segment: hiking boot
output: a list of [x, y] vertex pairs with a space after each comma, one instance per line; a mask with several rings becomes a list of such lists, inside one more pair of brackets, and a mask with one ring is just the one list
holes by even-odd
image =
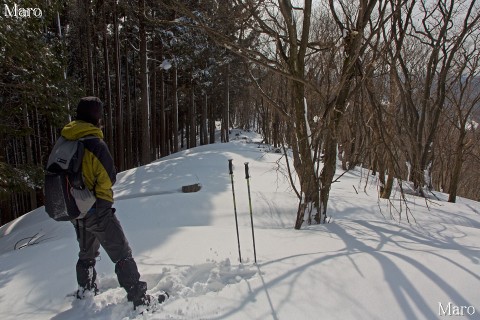
[[133, 302], [134, 306], [134, 310], [136, 310], [138, 306], [139, 307], [145, 306], [147, 310], [148, 310], [158, 304], [160, 304], [166, 301], [169, 297], [168, 293], [167, 292], [164, 292], [160, 293], [155, 302], [155, 298], [148, 294], [143, 295], [138, 299], [134, 301]]
[[164, 302], [169, 298], [169, 294], [165, 291], [164, 291], [158, 295], [157, 299], [160, 304]]
[[97, 295], [98, 291], [96, 282], [96, 278], [97, 274], [95, 268], [95, 259], [90, 259], [82, 260], [78, 259], [76, 266], [77, 280], [78, 285], [77, 296], [78, 299], [82, 299], [86, 296], [93, 296]]
[[96, 296], [98, 293], [98, 289], [96, 283], [93, 283], [93, 284], [87, 287], [79, 287], [76, 293], [77, 300], [78, 299], [83, 299], [90, 296]]

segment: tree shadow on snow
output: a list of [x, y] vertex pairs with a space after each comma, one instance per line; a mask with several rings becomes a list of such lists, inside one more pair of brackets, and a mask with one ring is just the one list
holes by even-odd
[[[248, 297], [235, 308], [218, 317], [219, 320], [239, 313], [247, 304], [260, 295], [266, 295], [270, 306], [268, 311], [261, 316], [277, 319], [282, 307], [289, 303], [294, 303], [290, 299], [297, 282], [307, 271], [321, 280], [312, 279], [312, 284], [321, 283], [323, 288], [315, 288], [318, 299], [312, 296], [312, 305], [318, 304], [319, 312], [329, 316], [321, 298], [333, 294], [339, 295], [347, 302], [345, 306], [359, 319], [383, 318], [387, 316], [376, 313], [361, 301], [362, 297], [358, 297], [348, 292], [348, 288], [341, 286], [346, 283], [340, 270], [336, 269], [335, 263], [343, 258], [347, 259], [363, 281], [366, 273], [370, 275], [372, 271], [365, 268], [376, 264], [358, 264], [355, 260], [361, 257], [375, 260], [382, 271], [378, 275], [386, 282], [397, 305], [403, 314], [390, 314], [389, 316], [405, 319], [415, 319], [419, 317], [427, 319], [439, 319], [439, 302], [445, 305], [449, 302], [457, 306], [476, 306], [479, 301], [472, 301], [461, 292], [461, 288], [455, 281], [460, 274], [461, 283], [479, 283], [480, 275], [471, 268], [478, 268], [480, 257], [480, 250], [476, 247], [470, 247], [457, 243], [455, 240], [466, 236], [456, 231], [455, 237], [443, 234], [442, 228], [434, 233], [409, 227], [403, 228], [394, 223], [378, 221], [371, 222], [360, 220], [356, 221], [348, 220], [323, 226], [319, 231], [315, 225], [309, 231], [328, 232], [337, 237], [346, 246], [338, 251], [304, 253], [262, 263], [258, 267], [262, 285], [252, 289]], [[302, 264], [296, 264], [288, 271], [272, 279], [264, 280], [261, 269], [265, 270], [279, 263], [291, 263], [302, 256], [316, 256], [320, 256]], [[468, 258], [472, 264], [467, 266], [449, 257], [444, 251], [455, 251]], [[281, 300], [274, 301], [270, 296], [277, 286], [288, 286], [288, 291]], [[450, 278], [439, 270], [452, 270], [456, 275]], [[425, 292], [433, 291], [442, 297], [426, 297]], [[421, 283], [428, 283], [433, 287], [425, 289]], [[477, 314], [470, 315], [465, 313], [464, 317], [473, 319]], [[448, 297], [449, 301], [440, 301], [443, 297]], [[416, 260], [419, 253], [423, 259]], [[321, 273], [329, 269], [328, 274]], [[336, 278], [340, 281], [335, 284]]]

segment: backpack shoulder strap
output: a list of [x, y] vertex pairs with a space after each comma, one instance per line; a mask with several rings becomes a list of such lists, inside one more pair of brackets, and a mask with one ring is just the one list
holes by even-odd
[[90, 135], [83, 137], [76, 140], [77, 142], [77, 146], [76, 153], [75, 153], [72, 165], [72, 170], [75, 174], [76, 173], [81, 171], [81, 167], [84, 154], [85, 147], [83, 142], [87, 140], [92, 139], [98, 138], [98, 137]]

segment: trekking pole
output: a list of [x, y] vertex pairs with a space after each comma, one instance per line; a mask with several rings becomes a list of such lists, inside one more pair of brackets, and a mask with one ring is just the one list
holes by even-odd
[[237, 213], [235, 195], [234, 185], [233, 174], [233, 168], [232, 159], [230, 159], [228, 160], [229, 164], [229, 172], [231, 179], [232, 190], [233, 198], [234, 211], [236, 228], [237, 237], [238, 249], [239, 255], [239, 259], [240, 263], [242, 263], [240, 245], [239, 235], [238, 224]]
[[256, 256], [255, 239], [254, 232], [253, 219], [252, 206], [250, 192], [250, 187], [249, 180], [250, 176], [249, 175], [249, 171], [248, 162], [245, 162], [245, 174], [247, 182], [248, 193], [249, 203], [250, 215], [251, 221], [252, 235], [254, 254], [254, 258], [255, 264], [257, 263]]

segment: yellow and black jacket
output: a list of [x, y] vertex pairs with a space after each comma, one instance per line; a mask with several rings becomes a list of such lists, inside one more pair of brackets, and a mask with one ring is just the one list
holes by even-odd
[[114, 201], [112, 187], [116, 180], [116, 171], [114, 165], [113, 159], [106, 144], [103, 139], [103, 133], [101, 129], [87, 122], [77, 120], [71, 122], [64, 127], [61, 134], [65, 139], [71, 140], [75, 140], [86, 137], [96, 137], [84, 140], [85, 151], [82, 163], [82, 170], [84, 177], [86, 186], [94, 193], [97, 199], [95, 207], [102, 208], [111, 207]]

